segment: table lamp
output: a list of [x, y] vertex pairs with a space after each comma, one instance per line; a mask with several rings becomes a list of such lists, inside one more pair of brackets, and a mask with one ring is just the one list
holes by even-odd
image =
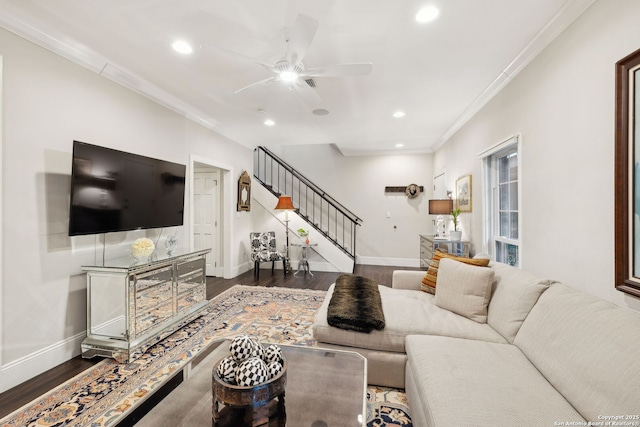
[[[435, 225], [435, 237], [444, 237], [445, 231], [444, 219], [443, 215], [449, 215], [453, 209], [453, 199], [433, 199], [429, 201], [429, 215], [437, 215]], [[440, 234], [440, 227], [442, 224], [442, 234]]]
[[285, 210], [285, 216], [286, 240], [286, 248], [287, 270], [289, 270], [289, 222], [288, 211], [293, 211], [296, 209], [293, 204], [291, 197], [286, 195], [280, 195], [275, 210]]

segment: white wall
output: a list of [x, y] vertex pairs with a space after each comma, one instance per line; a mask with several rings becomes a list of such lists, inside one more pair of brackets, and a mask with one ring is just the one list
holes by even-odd
[[598, 0], [592, 6], [447, 143], [435, 153], [434, 166], [436, 170], [446, 167], [448, 184], [452, 188], [456, 178], [468, 173], [473, 173], [473, 213], [463, 217], [463, 226], [471, 232], [473, 242], [480, 243], [482, 238], [482, 218], [480, 162], [477, 153], [517, 132], [522, 132], [522, 268], [559, 280], [568, 285], [640, 311], [640, 300], [614, 290], [614, 63], [640, 47], [640, 3], [636, 0]]
[[[446, 144], [433, 155], [344, 157], [332, 146], [280, 147], [276, 152], [365, 220], [358, 237], [358, 262], [394, 265], [418, 265], [419, 234], [432, 231], [427, 209], [434, 172], [447, 171], [447, 188], [453, 189], [455, 179], [470, 172], [474, 177], [473, 214], [463, 215], [463, 226], [475, 243], [482, 241], [480, 163], [475, 154], [517, 132], [522, 132], [523, 228], [523, 268], [640, 311], [640, 301], [616, 291], [613, 286], [613, 208], [614, 62], [640, 47], [640, 3], [636, 0], [599, 0], [588, 10]], [[0, 357], [0, 392], [76, 355], [85, 329], [86, 280], [79, 267], [101, 256], [102, 242], [91, 236], [68, 238], [67, 233], [68, 197], [72, 139], [76, 139], [186, 164], [192, 154], [231, 166], [235, 181], [243, 170], [252, 170], [252, 152], [145, 98], [10, 33], [0, 29], [0, 54], [3, 58], [2, 135], [2, 210]], [[232, 214], [230, 259], [234, 272], [248, 268], [248, 235], [255, 227], [251, 213]], [[384, 186], [402, 186], [413, 183], [425, 186], [426, 194], [414, 199], [384, 193]], [[116, 253], [143, 232], [108, 234], [108, 253]], [[188, 241], [187, 224], [179, 234], [182, 241]]]
[[[433, 228], [428, 212], [428, 200], [433, 192], [432, 187], [433, 180], [432, 155], [428, 154], [344, 157], [335, 147], [328, 145], [306, 145], [304, 146], [285, 146], [269, 148], [363, 220], [363, 225], [357, 230], [357, 263], [362, 264], [406, 266], [419, 266], [419, 234], [430, 233]], [[384, 193], [385, 186], [405, 186], [413, 183], [424, 186], [426, 192], [413, 199], [409, 199], [402, 193]]]
[[[86, 325], [86, 279], [79, 266], [93, 263], [96, 257], [102, 257], [102, 240], [93, 236], [67, 237], [72, 142], [74, 139], [186, 164], [193, 154], [231, 166], [234, 183], [242, 170], [252, 170], [252, 151], [230, 141], [143, 97], [4, 30], [0, 30], [0, 54], [3, 58], [3, 78], [2, 237], [2, 286], [0, 336], [0, 392], [78, 354]], [[251, 227], [251, 216], [237, 214], [227, 226], [232, 229], [231, 264], [238, 271], [244, 252], [241, 247]], [[157, 231], [107, 234], [107, 256], [124, 255], [124, 247], [141, 235], [157, 236]], [[185, 204], [185, 224], [178, 234], [185, 247], [189, 246], [188, 224], [191, 209], [187, 197]], [[236, 188], [234, 184], [232, 201], [235, 207]]]

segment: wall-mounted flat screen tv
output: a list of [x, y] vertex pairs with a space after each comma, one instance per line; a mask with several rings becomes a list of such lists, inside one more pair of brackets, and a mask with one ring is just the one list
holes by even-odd
[[69, 225], [69, 236], [183, 225], [186, 165], [179, 164], [94, 145], [74, 140], [73, 147]]

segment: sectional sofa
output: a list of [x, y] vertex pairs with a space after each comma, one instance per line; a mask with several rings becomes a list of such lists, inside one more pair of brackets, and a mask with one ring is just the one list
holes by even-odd
[[386, 325], [384, 329], [363, 333], [328, 326], [326, 313], [333, 291], [331, 287], [314, 321], [313, 332], [319, 346], [357, 351], [368, 358], [370, 384], [402, 388], [406, 390], [414, 426], [516, 426], [617, 425], [640, 426], [640, 314], [573, 289], [567, 286], [500, 263], [492, 263], [487, 267], [472, 266], [450, 259], [442, 259], [440, 264], [435, 295], [419, 291], [425, 271], [394, 271], [392, 287], [379, 286]]

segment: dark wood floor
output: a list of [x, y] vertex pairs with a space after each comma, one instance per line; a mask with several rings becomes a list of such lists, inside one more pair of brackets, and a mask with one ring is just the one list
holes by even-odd
[[[96, 358], [87, 360], [78, 356], [27, 381], [5, 392], [0, 395], [0, 419], [53, 388], [92, 366], [102, 359]], [[226, 279], [211, 277], [207, 278], [207, 298], [210, 299], [237, 284], [256, 286], [297, 288], [304, 289], [327, 290], [341, 273], [325, 272], [314, 272], [313, 275], [300, 273], [296, 276], [292, 273], [284, 275], [282, 270], [277, 270], [272, 274], [270, 269], [261, 269], [259, 280], [254, 277], [253, 269], [233, 279]], [[357, 265], [354, 273], [360, 275], [371, 278], [383, 285], [390, 285], [393, 270], [404, 269], [416, 269], [410, 268], [383, 266]]]

